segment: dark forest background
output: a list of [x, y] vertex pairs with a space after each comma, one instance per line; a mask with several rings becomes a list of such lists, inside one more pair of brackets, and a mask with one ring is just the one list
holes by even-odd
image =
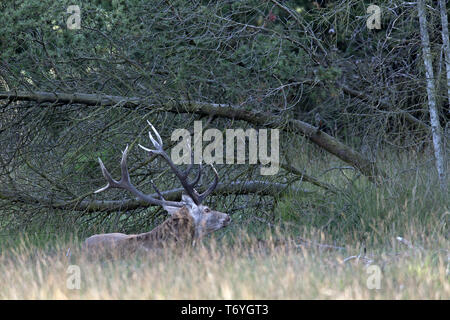
[[[130, 145], [129, 164], [134, 184], [151, 193], [150, 177], [162, 191], [180, 187], [163, 162], [149, 158], [137, 145], [149, 145], [147, 120], [151, 121], [161, 134], [167, 151], [171, 148], [170, 135], [175, 128], [193, 129], [193, 121], [202, 120], [204, 129], [255, 128], [280, 128], [280, 172], [273, 176], [260, 176], [260, 165], [216, 165], [222, 186], [207, 202], [210, 206], [232, 214], [234, 225], [219, 233], [220, 237], [240, 228], [260, 236], [277, 226], [295, 233], [304, 226], [341, 238], [383, 242], [386, 234], [408, 230], [410, 223], [424, 225], [423, 233], [446, 232], [448, 219], [448, 193], [440, 191], [435, 166], [419, 22], [416, 3], [391, 0], [376, 1], [239, 1], [117, 0], [77, 1], [81, 10], [81, 30], [69, 30], [67, 8], [74, 1], [30, 0], [0, 2], [0, 151], [0, 241], [25, 233], [32, 234], [43, 241], [66, 235], [86, 236], [98, 232], [143, 232], [160, 223], [166, 216], [161, 209], [136, 202], [123, 190], [92, 194], [105, 183], [97, 161], [99, 156], [115, 177], [120, 175], [120, 156], [126, 145]], [[427, 14], [440, 123], [448, 155], [449, 113], [445, 64], [438, 6], [429, 0]], [[367, 29], [366, 22], [370, 3], [381, 7], [381, 29]], [[322, 135], [316, 132], [319, 116]], [[205, 185], [213, 178], [207, 171]]]

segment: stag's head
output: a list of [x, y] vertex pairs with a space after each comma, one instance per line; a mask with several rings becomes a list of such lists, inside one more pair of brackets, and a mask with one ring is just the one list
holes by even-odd
[[[167, 201], [151, 180], [157, 196], [149, 194], [145, 194], [135, 188], [131, 183], [127, 167], [127, 159], [128, 145], [123, 154], [121, 164], [122, 175], [119, 181], [113, 179], [100, 159], [99, 160], [103, 174], [108, 183], [106, 186], [96, 191], [96, 193], [111, 188], [119, 188], [126, 189], [139, 198], [151, 204], [161, 206], [173, 217], [177, 217], [184, 214], [189, 214], [188, 220], [193, 222], [195, 229], [195, 238], [200, 238], [207, 234], [222, 228], [230, 224], [231, 219], [228, 214], [210, 209], [210, 208], [202, 203], [215, 189], [218, 183], [219, 177], [215, 168], [211, 165], [214, 175], [214, 180], [204, 192], [200, 193], [196, 190], [196, 186], [200, 180], [202, 173], [202, 165], [200, 164], [196, 177], [190, 182], [188, 177], [193, 167], [193, 157], [191, 157], [191, 163], [185, 172], [180, 171], [172, 161], [168, 155], [163, 149], [163, 143], [159, 134], [150, 122], [148, 122], [156, 137], [156, 140], [149, 131], [149, 137], [155, 149], [151, 149], [138, 145], [151, 155], [155, 154], [161, 156], [167, 163], [183, 187], [185, 194], [182, 195], [181, 201]], [[180, 210], [185, 207], [188, 210]]]
[[181, 211], [179, 207], [164, 205], [163, 204], [163, 208], [172, 216], [186, 212], [191, 217], [193, 222], [195, 226], [195, 237], [200, 238], [203, 236], [227, 226], [230, 224], [231, 220], [230, 216], [228, 214], [210, 209], [208, 206], [200, 204], [198, 206], [195, 202], [190, 196], [183, 194], [181, 203], [184, 205], [182, 206], [188, 210], [186, 211]]

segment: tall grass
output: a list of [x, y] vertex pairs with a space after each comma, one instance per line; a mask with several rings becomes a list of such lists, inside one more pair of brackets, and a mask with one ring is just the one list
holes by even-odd
[[[384, 154], [380, 164], [390, 177], [383, 185], [375, 186], [349, 168], [339, 169], [343, 165], [323, 154], [310, 173], [338, 187], [339, 191], [334, 193], [312, 188], [316, 194], [290, 194], [277, 199], [273, 215], [257, 217], [250, 215], [233, 216], [234, 224], [206, 239], [204, 244], [180, 254], [168, 252], [134, 256], [124, 260], [106, 261], [86, 259], [79, 251], [81, 241], [89, 232], [68, 233], [48, 232], [32, 232], [2, 239], [0, 246], [0, 299], [450, 299], [448, 222], [450, 217], [448, 195], [441, 193], [430, 162], [406, 155]], [[71, 270], [70, 265], [78, 266], [80, 271], [80, 289], [70, 289]], [[380, 289], [370, 287], [371, 275], [377, 270], [381, 272]], [[71, 247], [71, 257], [66, 257], [67, 249]], [[305, 155], [297, 158], [299, 164], [304, 160]]]
[[[230, 244], [210, 241], [205, 245], [177, 255], [167, 252], [145, 256], [135, 256], [128, 259], [103, 261], [89, 260], [72, 248], [72, 260], [65, 256], [66, 247], [61, 245], [37, 249], [24, 244], [0, 255], [0, 299], [7, 299], [380, 299], [450, 299], [450, 287], [447, 271], [447, 252], [435, 249], [436, 243], [421, 243], [421, 247], [394, 246], [382, 252], [368, 252], [364, 255], [359, 247], [350, 245], [343, 248], [328, 247], [316, 241], [303, 241], [299, 239], [287, 239], [283, 242], [271, 240], [261, 241], [242, 235]], [[380, 289], [368, 286], [371, 274], [368, 265], [377, 266], [381, 272]], [[70, 265], [78, 265], [80, 272], [80, 289], [74, 288], [71, 270]], [[437, 247], [445, 243], [445, 239], [437, 239]], [[310, 235], [306, 238], [312, 239], [318, 235]]]

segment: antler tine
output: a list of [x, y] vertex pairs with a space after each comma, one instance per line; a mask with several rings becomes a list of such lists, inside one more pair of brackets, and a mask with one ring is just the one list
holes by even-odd
[[[152, 124], [147, 120], [147, 122], [155, 134], [157, 138], [158, 142], [157, 144], [162, 148], [163, 144], [161, 137], [158, 132]], [[149, 135], [152, 142], [155, 146], [155, 142], [156, 142], [153, 138], [150, 132], [149, 131]]]
[[121, 163], [121, 176], [122, 176], [120, 181], [113, 179], [111, 175], [106, 168], [102, 161], [100, 157], [98, 158], [99, 162], [102, 172], [103, 175], [107, 181], [107, 185], [104, 187], [95, 191], [94, 192], [94, 193], [98, 193], [106, 190], [110, 188], [120, 188], [123, 184], [127, 182], [129, 183], [129, 174], [127, 168], [127, 161], [126, 161], [128, 149], [128, 144], [123, 152]]
[[198, 194], [198, 198], [199, 202], [201, 202], [213, 191], [214, 191], [217, 186], [219, 179], [218, 173], [214, 166], [211, 164], [210, 163], [211, 168], [212, 168], [215, 175], [214, 181], [213, 182], [206, 191], [199, 195]]
[[195, 186], [199, 181], [201, 177], [202, 173], [202, 163], [201, 165], [200, 163], [199, 168], [197, 175], [193, 181], [188, 184], [192, 187], [196, 187]]
[[130, 183], [130, 179], [128, 170], [127, 165], [127, 160], [128, 148], [128, 144], [125, 149], [122, 153], [121, 166], [121, 178], [120, 182], [123, 183]]
[[117, 181], [113, 179], [109, 172], [107, 170], [102, 161], [100, 157], [98, 159], [102, 172], [103, 175], [107, 181], [107, 185], [93, 192], [95, 193], [99, 193], [106, 190], [110, 188], [112, 184], [117, 183]]
[[150, 180], [150, 182], [152, 186], [155, 190], [157, 194], [158, 194], [161, 199], [162, 200], [166, 201], [162, 194], [156, 186], [153, 181], [154, 180]]
[[149, 138], [155, 148], [155, 150], [145, 147], [139, 144], [138, 145], [144, 150], [150, 153], [151, 154], [153, 153], [163, 155], [161, 154], [165, 153], [163, 149], [163, 143], [161, 138], [159, 134], [152, 124], [147, 120], [147, 122], [154, 132], [157, 139], [157, 140], [154, 139], [150, 131], [148, 132]]

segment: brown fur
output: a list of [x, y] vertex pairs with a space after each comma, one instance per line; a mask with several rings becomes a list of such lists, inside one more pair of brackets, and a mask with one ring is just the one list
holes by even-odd
[[102, 256], [108, 258], [121, 258], [139, 252], [144, 252], [158, 250], [169, 246], [182, 247], [189, 246], [193, 243], [195, 235], [195, 223], [193, 218], [186, 207], [183, 207], [173, 214], [160, 225], [149, 232], [133, 235], [128, 235], [121, 233], [116, 233], [100, 234], [94, 235], [86, 239], [84, 246], [84, 250], [91, 256]]

